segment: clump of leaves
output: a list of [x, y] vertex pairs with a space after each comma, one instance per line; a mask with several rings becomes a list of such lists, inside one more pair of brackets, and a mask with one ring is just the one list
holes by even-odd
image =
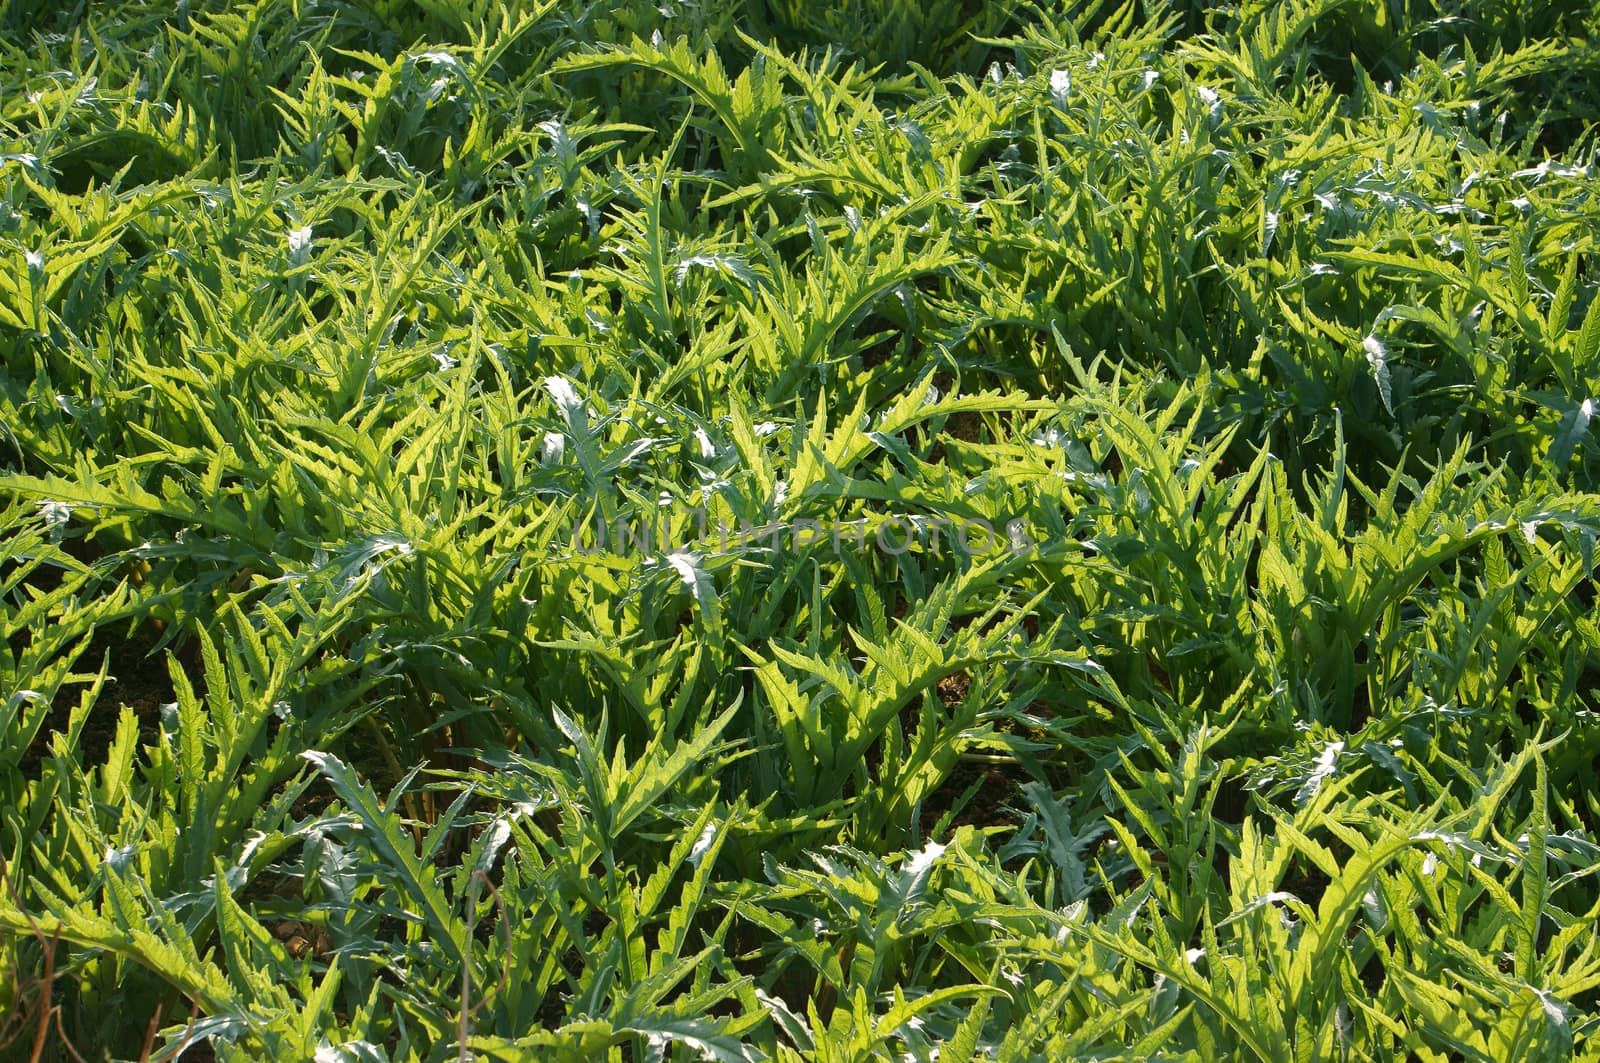
[[1595, 1052], [1600, 625], [1595, 622], [1600, 321], [1590, 8], [1496, 4], [991, 4], [252, 0], [161, 5], [132, 0], [0, 15], [0, 1010], [0, 1044], [41, 1058], [175, 1058], [202, 1041], [222, 1059], [645, 1059], [1566, 1058]]

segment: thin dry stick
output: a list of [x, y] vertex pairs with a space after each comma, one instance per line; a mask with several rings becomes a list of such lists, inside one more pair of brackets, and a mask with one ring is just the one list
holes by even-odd
[[168, 1059], [176, 1059], [188, 1048], [193, 1038], [194, 1029], [200, 1009], [200, 1004], [197, 998], [190, 997], [192, 1005], [189, 1020], [182, 1038], [172, 1047], [164, 1051], [162, 1055], [151, 1063], [160, 1063]]
[[55, 1016], [57, 1031], [63, 1045], [77, 1063], [89, 1063], [78, 1051], [67, 1036], [62, 1023], [61, 1008], [57, 1007], [52, 1009]]
[[[9, 866], [4, 857], [0, 857], [0, 876], [14, 905], [27, 921], [31, 931], [40, 943], [45, 955], [45, 973], [35, 986], [37, 993], [34, 1006], [40, 1008], [31, 1058], [32, 1063], [39, 1061], [48, 1037], [49, 1023], [53, 1019], [63, 1047], [80, 1063], [88, 1063], [72, 1043], [65, 1031], [60, 1008], [52, 1005], [56, 950], [59, 946], [61, 929], [59, 924], [47, 939], [42, 928], [27, 910], [9, 875]], [[0, 1042], [0, 1048], [8, 1046], [15, 1037]], [[22, 1034], [20, 1028], [15, 1036]], [[20, 975], [16, 981], [20, 986]]]
[[[54, 938], [45, 948], [45, 971], [40, 983], [39, 1010], [34, 1046], [29, 1063], [39, 1063], [47, 1039], [53, 1008], [51, 1004], [53, 993], [55, 943]], [[31, 916], [24, 913], [30, 923], [34, 925], [35, 933], [39, 931]]]
[[160, 1019], [162, 1014], [162, 1005], [158, 1002], [147, 1029], [141, 1052], [139, 1056], [140, 1063], [147, 1063], [153, 1050], [154, 1039], [158, 1031]]
[[[509, 971], [511, 966], [512, 952], [511, 933], [504, 903], [497, 890], [482, 871], [475, 873], [483, 878], [483, 884], [489, 891], [496, 905], [499, 918], [499, 926], [506, 955], [502, 968], [498, 988], [502, 995], [509, 989]], [[474, 1014], [488, 1003], [490, 996], [486, 995], [471, 1007]]]
[[36, 1024], [34, 1044], [29, 1063], [38, 1063], [42, 1055], [54, 1009], [51, 1004], [53, 993], [55, 950], [60, 934], [59, 925], [50, 939], [46, 937], [42, 928], [27, 910], [9, 875], [9, 864], [0, 856], [0, 880], [4, 881], [7, 892], [16, 908], [28, 923], [31, 931], [41, 944], [45, 957], [45, 973], [37, 985], [38, 995], [36, 999], [39, 1012]]
[[[489, 880], [484, 871], [473, 871], [467, 914], [467, 933], [468, 949], [474, 931], [478, 885], [488, 890], [496, 906], [500, 931], [506, 952], [506, 962], [502, 966], [499, 988], [503, 995], [508, 989], [512, 943], [504, 903], [497, 890]], [[470, 1021], [488, 1001], [489, 993], [474, 1004], [470, 999], [470, 954], [463, 965], [460, 1010], [458, 1020], [458, 1063], [466, 1063], [471, 1057], [466, 1044]]]

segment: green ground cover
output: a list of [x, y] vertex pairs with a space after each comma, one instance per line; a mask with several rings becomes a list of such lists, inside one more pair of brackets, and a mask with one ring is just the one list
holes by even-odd
[[1600, 1059], [1600, 623], [1596, 616], [1600, 371], [1600, 7], [1502, 0], [1311, 0], [1265, 4], [735, 0], [295, 0], [8, 3], [0, 17], [0, 1059], [547, 1060]]

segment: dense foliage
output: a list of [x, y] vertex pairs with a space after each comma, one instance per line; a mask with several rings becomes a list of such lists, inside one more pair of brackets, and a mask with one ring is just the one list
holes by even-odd
[[9, 1], [0, 29], [0, 1057], [266, 1060], [1600, 1059], [1600, 624], [1595, 617], [1600, 339], [1600, 10], [1590, 3], [1453, 0], [1127, 1], [489, 0]]

